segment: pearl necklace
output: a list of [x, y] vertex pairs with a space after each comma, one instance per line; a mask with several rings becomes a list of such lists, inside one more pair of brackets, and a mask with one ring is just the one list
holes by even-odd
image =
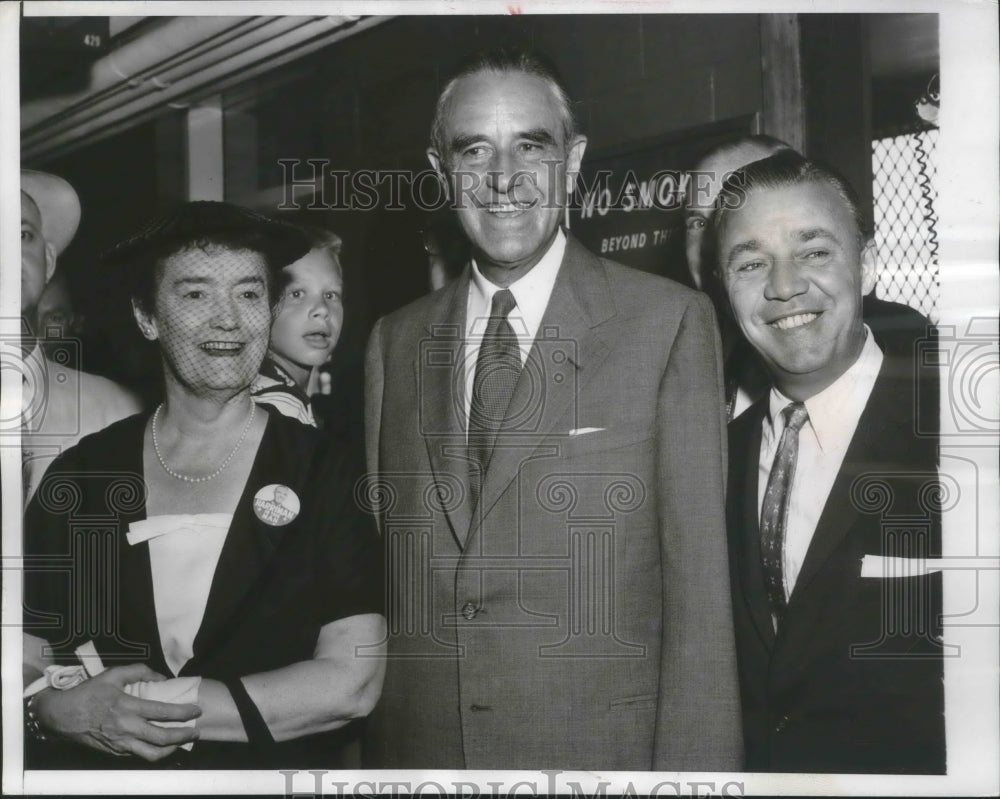
[[216, 469], [210, 475], [199, 477], [193, 477], [176, 472], [167, 465], [161, 453], [158, 443], [156, 428], [158, 418], [164, 403], [160, 404], [154, 413], [151, 426], [152, 438], [155, 453], [161, 466], [166, 473], [176, 479], [191, 483], [207, 482], [215, 478], [224, 471], [239, 450], [247, 435], [254, 417], [257, 403], [251, 400], [251, 412], [248, 417], [241, 434], [233, 449]]

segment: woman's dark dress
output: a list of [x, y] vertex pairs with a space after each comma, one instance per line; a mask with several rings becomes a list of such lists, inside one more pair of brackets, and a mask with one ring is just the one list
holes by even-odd
[[[312, 658], [321, 626], [352, 615], [383, 612], [382, 550], [371, 518], [355, 501], [355, 485], [363, 471], [360, 454], [277, 412], [269, 411], [267, 426], [218, 562], [193, 656], [177, 676], [198, 676], [222, 680], [267, 671]], [[106, 667], [141, 662], [170, 677], [161, 649], [154, 606], [148, 544], [130, 545], [124, 539], [131, 522], [146, 518], [141, 445], [148, 414], [131, 417], [85, 438], [53, 463], [27, 510], [25, 520], [25, 621], [27, 631], [51, 642], [58, 662], [75, 663], [74, 648], [92, 639]], [[360, 721], [338, 730], [302, 738], [261, 750], [242, 744], [197, 741], [191, 753], [180, 750], [165, 761], [150, 765], [136, 757], [114, 757], [70, 743], [26, 743], [26, 768], [307, 768], [355, 767]], [[259, 520], [253, 510], [253, 497], [262, 488], [275, 483], [290, 487], [302, 502], [299, 515], [286, 526], [270, 526]]]

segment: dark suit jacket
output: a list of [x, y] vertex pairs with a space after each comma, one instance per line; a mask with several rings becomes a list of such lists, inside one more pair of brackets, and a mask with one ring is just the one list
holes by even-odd
[[[382, 612], [380, 549], [370, 519], [355, 506], [352, 487], [360, 471], [360, 455], [338, 445], [326, 448], [315, 430], [269, 408], [268, 424], [219, 558], [192, 657], [177, 676], [198, 676], [226, 680], [312, 659], [320, 628], [328, 622], [362, 613]], [[130, 546], [125, 538], [130, 523], [146, 518], [142, 462], [142, 439], [148, 415], [133, 416], [84, 439], [54, 462], [25, 513], [25, 602], [27, 631], [51, 642], [58, 661], [75, 663], [74, 648], [92, 639], [106, 667], [141, 662], [163, 675], [171, 675], [162, 653], [154, 604], [148, 543]], [[354, 723], [338, 730], [283, 743], [257, 753], [244, 744], [199, 741], [190, 753], [179, 751], [171, 759], [172, 765], [195, 768], [357, 767], [347, 755], [361, 729]], [[164, 768], [131, 757], [117, 758], [74, 745], [40, 747], [28, 764], [34, 767], [95, 768]], [[290, 487], [301, 500], [300, 516], [285, 526], [269, 526], [254, 515], [253, 500], [259, 490], [275, 483]]]
[[742, 762], [724, 531], [724, 444], [718, 340], [708, 299], [675, 283], [596, 258], [571, 237], [543, 321], [507, 412], [518, 430], [502, 433], [487, 470], [478, 507], [471, 507], [464, 416], [464, 341], [469, 275], [378, 322], [369, 344], [366, 397], [369, 468], [382, 482], [372, 491], [388, 550], [390, 657], [382, 699], [373, 719], [369, 766], [400, 768], [559, 768], [728, 770]]
[[729, 543], [748, 771], [907, 773], [942, 773], [945, 768], [941, 631], [941, 573], [907, 577], [860, 577], [863, 556], [940, 557], [940, 519], [929, 488], [936, 479], [936, 437], [918, 435], [913, 363], [915, 339], [876, 337], [886, 358], [819, 521], [777, 635], [773, 629], [761, 571], [758, 520], [758, 467], [762, 421], [767, 409], [767, 396], [730, 424]]

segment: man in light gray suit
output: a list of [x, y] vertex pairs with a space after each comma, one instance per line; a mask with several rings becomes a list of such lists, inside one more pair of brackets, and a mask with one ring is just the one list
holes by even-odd
[[371, 482], [367, 496], [379, 516], [387, 551], [389, 662], [382, 702], [371, 723], [367, 765], [381, 768], [502, 769], [736, 770], [743, 763], [723, 511], [724, 433], [719, 345], [710, 302], [698, 292], [593, 256], [560, 226], [587, 142], [574, 126], [569, 100], [553, 70], [538, 55], [499, 52], [476, 57], [445, 85], [438, 103], [428, 156], [445, 184], [473, 250], [473, 261], [455, 282], [378, 321], [370, 339], [367, 364], [366, 427]]

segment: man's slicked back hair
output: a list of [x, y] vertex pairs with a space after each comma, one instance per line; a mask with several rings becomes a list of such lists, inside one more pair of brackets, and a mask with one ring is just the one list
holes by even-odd
[[703, 153], [697, 160], [697, 164], [712, 158], [748, 147], [757, 147], [771, 155], [788, 150], [794, 150], [791, 146], [782, 140], [766, 134], [746, 134], [724, 141], [713, 146]]
[[431, 130], [431, 145], [444, 160], [448, 154], [448, 143], [445, 139], [445, 120], [450, 102], [458, 81], [463, 78], [482, 73], [506, 74], [519, 72], [537, 77], [547, 83], [558, 107], [563, 129], [564, 145], [568, 145], [577, 132], [577, 128], [571, 100], [562, 80], [553, 64], [544, 55], [527, 49], [498, 48], [474, 54], [462, 62], [444, 85], [436, 105]]
[[716, 230], [722, 224], [727, 213], [742, 206], [750, 194], [759, 189], [772, 189], [809, 183], [824, 183], [832, 187], [841, 199], [856, 225], [859, 236], [863, 241], [866, 235], [864, 219], [857, 196], [847, 180], [830, 167], [809, 160], [793, 150], [788, 149], [749, 164], [733, 173], [724, 183], [718, 195], [712, 221]]

